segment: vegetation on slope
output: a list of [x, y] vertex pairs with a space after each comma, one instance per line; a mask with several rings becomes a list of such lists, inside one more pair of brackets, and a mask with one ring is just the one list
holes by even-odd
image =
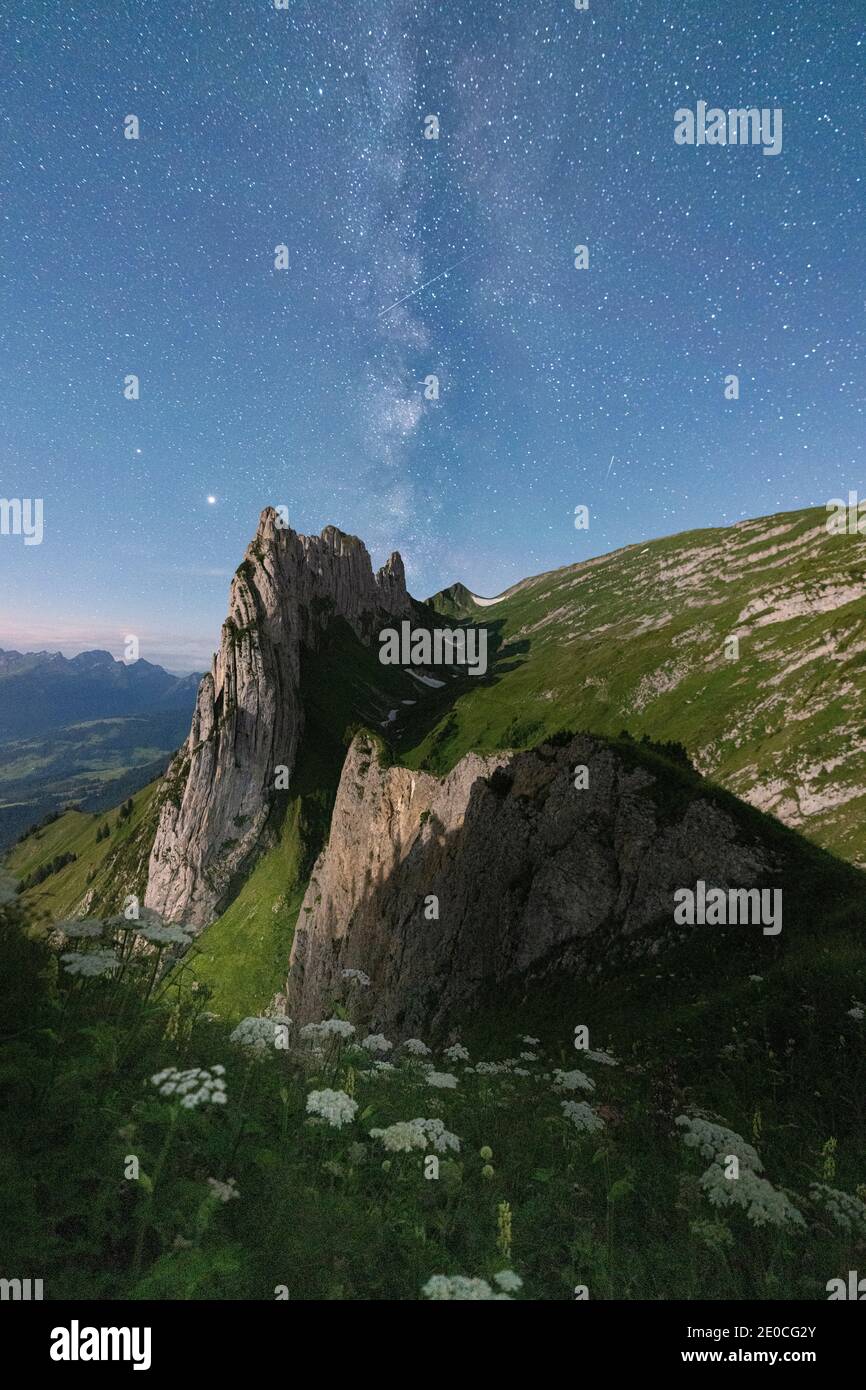
[[[275, 1020], [247, 1025], [244, 1036], [266, 1040], [259, 1051], [229, 1038], [229, 1025], [213, 1016], [207, 988], [194, 987], [196, 945], [169, 981], [153, 972], [154, 953], [128, 953], [129, 923], [59, 947], [83, 960], [122, 949], [124, 976], [69, 974], [57, 952], [25, 931], [20, 900], [3, 892], [0, 913], [0, 1215], [8, 1269], [40, 1270], [48, 1299], [418, 1299], [435, 1275], [483, 1278], [492, 1290], [504, 1269], [523, 1280], [510, 1297], [539, 1300], [608, 1299], [824, 1299], [828, 1281], [857, 1268], [866, 1238], [866, 1131], [864, 1127], [866, 953], [862, 875], [743, 807], [742, 815], [776, 835], [795, 891], [778, 940], [746, 928], [696, 928], [693, 941], [661, 951], [651, 962], [529, 1002], [493, 998], [462, 1023], [459, 1050], [429, 1037], [430, 1057], [414, 1055], [403, 1039], [321, 1038], [322, 1050]], [[694, 790], [693, 778], [638, 744], [631, 754], [658, 774], [660, 803], [672, 809]], [[227, 1102], [181, 1104], [165, 1069], [208, 1068], [192, 1089], [199, 1098], [219, 1079]], [[373, 1134], [419, 1118], [436, 1119], [460, 1143], [415, 1147], [407, 1129]], [[333, 1012], [346, 1033], [363, 986], [348, 983]], [[740, 1179], [724, 1180], [713, 1157], [733, 1151], [744, 1156]], [[579, 1025], [588, 1028], [590, 1055], [574, 1048]]]
[[[774, 812], [844, 858], [866, 864], [866, 566], [859, 537], [826, 535], [824, 511], [816, 508], [662, 539], [530, 579], [492, 607], [467, 605], [464, 586], [453, 586], [435, 599], [450, 622], [455, 613], [489, 629], [497, 647], [496, 667], [487, 678], [468, 681], [432, 728], [407, 724], [397, 751], [406, 764], [444, 773], [469, 750], [481, 752], [529, 746], [557, 728], [578, 727], [610, 736], [627, 727], [632, 733], [684, 743], [700, 769], [738, 794]], [[738, 659], [726, 656], [726, 641], [738, 634]]]
[[[63, 854], [75, 854], [75, 860], [23, 894], [35, 919], [53, 920], [91, 913], [119, 911], [127, 894], [144, 895], [147, 863], [156, 823], [156, 804], [163, 782], [156, 780], [132, 798], [132, 812], [121, 816], [120, 808], [103, 814], [69, 811], [17, 844], [6, 859], [7, 867], [16, 879], [25, 881]], [[106, 838], [96, 838], [107, 827], [110, 832]]]

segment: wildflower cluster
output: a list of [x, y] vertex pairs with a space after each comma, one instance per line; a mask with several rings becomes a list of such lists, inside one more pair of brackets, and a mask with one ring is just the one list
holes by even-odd
[[458, 1137], [445, 1129], [443, 1121], [438, 1118], [417, 1118], [410, 1121], [398, 1122], [384, 1129], [378, 1128], [370, 1130], [370, 1138], [379, 1139], [385, 1149], [392, 1152], [406, 1152], [431, 1147], [441, 1153], [450, 1150], [460, 1152], [460, 1141]]
[[584, 1073], [577, 1069], [567, 1072], [560, 1069], [554, 1069], [553, 1078], [555, 1088], [561, 1090], [581, 1090], [591, 1093], [596, 1089], [595, 1083]]
[[235, 1178], [229, 1178], [226, 1183], [209, 1176], [207, 1180], [212, 1196], [217, 1200], [224, 1203], [240, 1197], [240, 1193], [237, 1188], [237, 1182]]
[[248, 1017], [241, 1021], [230, 1035], [230, 1041], [236, 1043], [261, 1054], [265, 1053], [278, 1045], [278, 1041], [285, 1036], [285, 1031], [291, 1024], [291, 1020], [284, 1016], [271, 1017]]
[[370, 984], [370, 977], [362, 970], [351, 968], [347, 968], [342, 971], [342, 978], [362, 988], [367, 988]]
[[[740, 1207], [755, 1227], [772, 1226], [781, 1229], [802, 1229], [806, 1226], [802, 1216], [785, 1194], [760, 1175], [763, 1165], [754, 1147], [733, 1131], [700, 1117], [680, 1115], [674, 1122], [684, 1130], [684, 1143], [712, 1160], [700, 1179], [700, 1185], [712, 1205], [720, 1207]], [[729, 1176], [728, 1163], [732, 1156], [738, 1159], [738, 1176]]]
[[55, 929], [69, 939], [96, 939], [102, 937], [103, 933], [102, 923], [96, 920], [84, 920], [80, 921], [70, 920], [65, 920], [55, 924]]
[[837, 1226], [844, 1230], [862, 1236], [866, 1235], [866, 1204], [858, 1197], [835, 1189], [820, 1183], [812, 1183], [810, 1189], [813, 1201], [824, 1206]]
[[318, 1023], [310, 1023], [301, 1028], [300, 1033], [301, 1038], [307, 1041], [315, 1043], [323, 1042], [330, 1038], [340, 1038], [346, 1040], [353, 1037], [356, 1031], [354, 1026], [346, 1020], [335, 1017]]
[[449, 1073], [443, 1073], [431, 1070], [426, 1073], [425, 1079], [428, 1085], [432, 1086], [439, 1089], [453, 1089], [457, 1087], [458, 1083], [457, 1077]]
[[453, 1276], [433, 1275], [424, 1286], [422, 1292], [428, 1299], [435, 1300], [485, 1301], [494, 1300], [508, 1300], [511, 1293], [519, 1290], [522, 1286], [522, 1280], [513, 1271], [503, 1270], [494, 1276], [494, 1282], [501, 1292], [495, 1292], [486, 1280], [458, 1275]]
[[113, 951], [106, 951], [76, 952], [68, 952], [61, 955], [64, 970], [71, 975], [89, 978], [105, 976], [115, 970], [121, 964]]
[[194, 1109], [207, 1104], [223, 1105], [228, 1101], [224, 1077], [225, 1068], [218, 1064], [210, 1068], [192, 1068], [182, 1071], [172, 1068], [167, 1068], [151, 1077], [151, 1082], [163, 1097], [179, 1099], [181, 1106], [186, 1109]]
[[325, 1089], [308, 1093], [306, 1108], [308, 1113], [323, 1120], [332, 1128], [339, 1129], [353, 1121], [358, 1107], [357, 1102], [341, 1090]]
[[604, 1129], [604, 1120], [585, 1102], [578, 1102], [565, 1100], [561, 1102], [562, 1110], [566, 1118], [570, 1119], [578, 1131], [589, 1133], [594, 1133]]

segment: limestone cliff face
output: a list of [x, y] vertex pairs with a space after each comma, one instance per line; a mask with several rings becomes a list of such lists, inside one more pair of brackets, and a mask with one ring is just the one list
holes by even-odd
[[169, 918], [201, 927], [211, 920], [224, 901], [230, 885], [260, 841], [268, 819], [278, 765], [292, 771], [304, 720], [298, 691], [304, 648], [312, 648], [330, 619], [341, 616], [362, 640], [371, 641], [384, 621], [411, 613], [402, 560], [396, 552], [376, 575], [363, 542], [328, 526], [319, 537], [308, 537], [280, 527], [278, 515], [269, 507], [262, 514], [257, 532], [231, 584], [228, 614], [211, 671], [201, 682], [189, 737], [166, 775], [166, 792], [149, 864], [145, 903]]
[[[328, 845], [317, 862], [298, 918], [287, 988], [289, 1013], [300, 1024], [322, 1018], [345, 992], [341, 971], [356, 967], [372, 977], [364, 997], [371, 1026], [403, 1036], [440, 1027], [484, 989], [516, 984], [529, 991], [549, 973], [585, 975], [616, 945], [636, 953], [653, 949], [660, 931], [673, 928], [673, 892], [701, 878], [719, 886], [757, 885], [769, 867], [760, 845], [743, 844], [736, 824], [708, 797], [697, 796], [674, 815], [657, 810], [653, 776], [641, 766], [630, 767], [610, 745], [589, 736], [515, 755], [466, 756], [445, 780], [380, 763], [372, 743], [359, 734], [349, 749], [337, 797]], [[589, 788], [576, 791], [572, 771], [578, 763], [589, 767]], [[438, 897], [439, 920], [425, 918], [425, 900]]]

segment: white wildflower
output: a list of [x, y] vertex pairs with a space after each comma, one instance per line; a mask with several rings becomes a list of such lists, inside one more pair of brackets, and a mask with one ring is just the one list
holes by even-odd
[[431, 1055], [431, 1049], [424, 1044], [420, 1039], [412, 1038], [404, 1042], [403, 1047], [409, 1053], [416, 1056], [427, 1056]]
[[813, 1200], [824, 1206], [840, 1228], [859, 1235], [866, 1235], [866, 1204], [858, 1197], [832, 1188], [824, 1184], [812, 1183], [810, 1187]]
[[594, 1133], [604, 1128], [604, 1121], [592, 1108], [588, 1103], [565, 1100], [561, 1102], [562, 1111], [566, 1118], [570, 1119], [576, 1128], [581, 1132]]
[[351, 968], [342, 970], [342, 978], [363, 988], [369, 987], [370, 983], [370, 977], [364, 972], [358, 969]]
[[422, 1289], [423, 1295], [432, 1300], [444, 1300], [481, 1301], [508, 1299], [507, 1293], [495, 1294], [487, 1281], [459, 1275], [453, 1276], [433, 1275]]
[[370, 1131], [371, 1138], [380, 1140], [384, 1148], [391, 1152], [409, 1152], [415, 1149], [425, 1148], [427, 1142], [425, 1133], [419, 1129], [415, 1121], [402, 1121], [385, 1128], [375, 1128]]
[[117, 968], [120, 963], [115, 954], [110, 951], [93, 951], [88, 953], [70, 952], [64, 953], [61, 957], [64, 969], [68, 974], [86, 977], [100, 977], [108, 974]]
[[206, 1104], [227, 1104], [226, 1086], [223, 1076], [225, 1068], [219, 1065], [212, 1068], [191, 1068], [182, 1071], [174, 1068], [168, 1068], [151, 1077], [151, 1083], [158, 1089], [159, 1094], [167, 1098], [176, 1097], [184, 1109], [193, 1109]]
[[318, 1116], [326, 1121], [330, 1127], [339, 1129], [353, 1120], [358, 1107], [357, 1102], [342, 1091], [327, 1089], [308, 1093], [306, 1109], [309, 1114]]
[[370, 1131], [371, 1138], [380, 1140], [384, 1148], [392, 1152], [408, 1152], [432, 1147], [438, 1152], [443, 1153], [449, 1150], [460, 1152], [460, 1141], [458, 1137], [445, 1129], [443, 1121], [437, 1117], [428, 1119], [422, 1118], [398, 1122], [384, 1129], [378, 1128]]
[[211, 1177], [207, 1179], [208, 1184], [211, 1189], [211, 1194], [222, 1203], [226, 1203], [229, 1201], [240, 1197], [240, 1193], [237, 1189], [237, 1180], [233, 1178], [228, 1179], [225, 1183]]
[[143, 927], [154, 927], [162, 925], [162, 919], [159, 913], [147, 907], [139, 907], [134, 916], [129, 917], [124, 913], [110, 917], [106, 922], [106, 926], [111, 929], [127, 931], [138, 931]]
[[523, 1281], [515, 1272], [506, 1269], [501, 1271], [494, 1276], [495, 1283], [506, 1293], [517, 1292], [522, 1288]]
[[434, 1087], [442, 1089], [452, 1089], [457, 1087], [458, 1083], [457, 1077], [449, 1073], [442, 1073], [434, 1071], [429, 1071], [425, 1078], [428, 1084]]
[[450, 1062], [469, 1061], [470, 1054], [466, 1048], [460, 1043], [455, 1043], [444, 1050], [444, 1055]]
[[370, 1034], [362, 1040], [360, 1045], [368, 1051], [372, 1053], [379, 1053], [384, 1054], [390, 1052], [393, 1048], [393, 1044], [389, 1041], [381, 1034]]
[[347, 1021], [337, 1018], [332, 1018], [318, 1023], [310, 1023], [301, 1028], [300, 1033], [301, 1038], [315, 1043], [321, 1042], [331, 1036], [349, 1039], [355, 1034], [355, 1027]]
[[602, 1050], [585, 1050], [582, 1055], [588, 1059], [600, 1064], [610, 1066], [617, 1066], [619, 1062], [609, 1053]]
[[742, 1165], [757, 1173], [763, 1172], [763, 1165], [756, 1150], [734, 1131], [698, 1116], [679, 1115], [674, 1122], [685, 1131], [682, 1137], [686, 1146], [697, 1149], [705, 1160], [725, 1158], [729, 1155], [736, 1156]]
[[264, 1054], [277, 1046], [277, 1039], [285, 1036], [283, 1031], [291, 1021], [281, 1016], [279, 1018], [249, 1017], [241, 1021], [230, 1035], [230, 1041], [248, 1048], [260, 1054]]
[[560, 1069], [554, 1069], [553, 1075], [555, 1088], [562, 1090], [582, 1090], [592, 1093], [596, 1088], [595, 1083], [584, 1073], [577, 1069], [567, 1072]]
[[103, 926], [101, 922], [94, 920], [85, 920], [79, 921], [69, 920], [56, 923], [54, 927], [69, 939], [93, 939], [103, 936]]
[[531, 1047], [538, 1046], [540, 1042], [539, 1038], [535, 1038], [528, 1036], [522, 1036], [520, 1039], [521, 1042]]
[[791, 1203], [785, 1194], [749, 1167], [743, 1167], [737, 1179], [726, 1177], [724, 1161], [716, 1159], [701, 1177], [700, 1184], [713, 1205], [725, 1207], [737, 1206], [746, 1212], [748, 1218], [757, 1228], [769, 1225], [779, 1228], [806, 1228], [801, 1214]]
[[190, 933], [181, 927], [168, 925], [155, 924], [135, 927], [136, 934], [151, 944], [164, 945], [170, 944], [189, 945], [192, 938]]
[[857, 1021], [862, 1021], [866, 1015], [866, 1004], [852, 998], [852, 1008], [847, 1011], [847, 1015]]
[[538, 1055], [530, 1051], [524, 1051], [519, 1054], [521, 1060], [529, 1062], [534, 1062], [538, 1060]]

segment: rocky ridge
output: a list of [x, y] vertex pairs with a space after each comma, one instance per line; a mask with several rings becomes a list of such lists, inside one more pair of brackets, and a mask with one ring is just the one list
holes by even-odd
[[[372, 979], [364, 998], [370, 1027], [400, 1036], [439, 1029], [485, 991], [529, 990], [553, 975], [558, 979], [591, 974], [623, 948], [635, 955], [656, 950], [660, 939], [672, 932], [673, 891], [702, 878], [719, 886], [754, 886], [775, 867], [765, 845], [749, 838], [712, 796], [693, 795], [674, 811], [662, 811], [655, 797], [656, 778], [605, 741], [588, 735], [553, 741], [525, 753], [466, 757], [444, 778], [382, 763], [375, 741], [359, 734], [349, 749], [336, 800], [328, 844], [316, 863], [298, 919], [287, 986], [288, 1013], [299, 1024], [321, 1019], [346, 992], [343, 970], [361, 970]], [[589, 787], [576, 790], [572, 771], [579, 763], [589, 769]], [[428, 916], [435, 900], [439, 917]]]
[[414, 605], [406, 590], [403, 562], [396, 551], [375, 575], [364, 543], [330, 525], [318, 536], [303, 536], [282, 525], [274, 508], [267, 508], [231, 584], [228, 613], [210, 672], [201, 680], [189, 737], [167, 772], [156, 834], [149, 861], [145, 904], [169, 919], [200, 927], [212, 920], [265, 834], [274, 798], [276, 768], [283, 767], [290, 780], [305, 719], [298, 689], [305, 649], [314, 648], [328, 623], [342, 617], [360, 640], [370, 643], [383, 622], [409, 615]]

